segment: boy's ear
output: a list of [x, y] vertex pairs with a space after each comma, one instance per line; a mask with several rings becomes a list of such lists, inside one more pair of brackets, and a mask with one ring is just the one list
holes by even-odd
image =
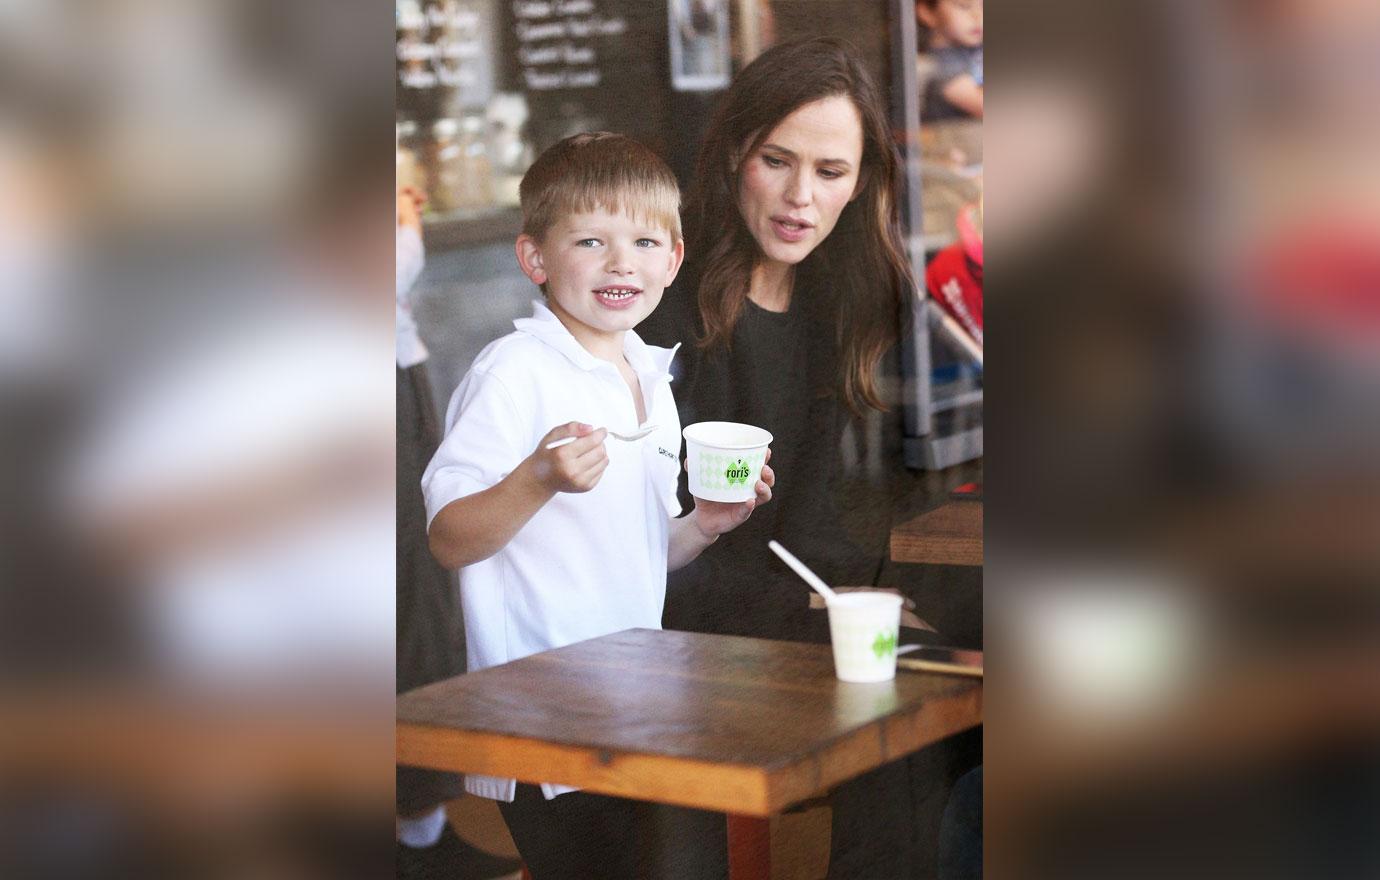
[[524, 233], [518, 236], [515, 247], [517, 259], [520, 267], [524, 274], [535, 284], [539, 286], [547, 282], [547, 275], [543, 265], [542, 257], [539, 243], [531, 236]]
[[671, 264], [666, 281], [666, 286], [670, 286], [676, 277], [683, 262], [685, 249], [683, 240], [676, 240], [670, 254]]

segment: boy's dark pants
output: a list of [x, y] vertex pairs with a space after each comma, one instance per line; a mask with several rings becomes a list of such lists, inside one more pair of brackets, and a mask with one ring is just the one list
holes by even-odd
[[644, 880], [661, 877], [670, 880], [696, 880], [726, 877], [726, 835], [723, 814], [658, 805], [578, 791], [567, 793], [547, 801], [538, 786], [519, 783], [513, 803], [498, 802], [499, 809], [533, 880]]
[[646, 836], [638, 832], [642, 820], [638, 802], [584, 792], [571, 792], [547, 800], [538, 786], [519, 783], [513, 803], [498, 802], [498, 806], [522, 858], [534, 880], [587, 880], [594, 877], [605, 877], [611, 880], [634, 880], [642, 875], [638, 868], [639, 844], [645, 842]]

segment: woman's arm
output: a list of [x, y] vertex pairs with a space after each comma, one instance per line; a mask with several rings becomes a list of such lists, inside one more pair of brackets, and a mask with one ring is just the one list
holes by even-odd
[[969, 74], [962, 74], [945, 83], [940, 92], [948, 102], [971, 116], [979, 119], [983, 118], [983, 86], [978, 84], [975, 78]]

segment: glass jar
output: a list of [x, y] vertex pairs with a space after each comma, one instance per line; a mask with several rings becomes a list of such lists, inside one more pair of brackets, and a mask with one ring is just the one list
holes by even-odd
[[452, 118], [436, 119], [432, 126], [432, 137], [428, 152], [429, 200], [437, 212], [450, 212], [460, 208], [464, 174], [463, 151], [459, 141], [460, 127], [459, 121]]
[[399, 188], [410, 186], [426, 192], [427, 187], [423, 168], [416, 149], [417, 123], [411, 120], [401, 120], [396, 125], [396, 158], [395, 185]]
[[519, 187], [521, 179], [532, 162], [531, 147], [522, 137], [522, 131], [529, 115], [525, 97], [518, 93], [500, 93], [492, 97], [486, 109], [487, 132], [489, 141], [489, 155], [493, 171], [493, 192], [495, 203], [503, 207], [515, 207], [519, 205]]
[[461, 164], [463, 171], [458, 192], [460, 206], [468, 209], [481, 210], [493, 207], [493, 172], [488, 150], [484, 118], [476, 114], [467, 114], [461, 120], [458, 144], [461, 152]]

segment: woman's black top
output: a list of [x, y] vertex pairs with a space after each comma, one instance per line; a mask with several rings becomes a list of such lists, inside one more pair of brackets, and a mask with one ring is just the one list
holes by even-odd
[[[848, 417], [837, 392], [839, 372], [835, 332], [819, 297], [798, 284], [788, 312], [770, 312], [748, 301], [727, 348], [701, 349], [695, 344], [703, 328], [694, 294], [698, 282], [691, 276], [667, 291], [657, 310], [636, 330], [648, 343], [665, 346], [682, 343], [672, 367], [672, 387], [683, 426], [716, 419], [761, 426], [773, 435], [770, 464], [777, 476], [773, 499], [736, 530], [722, 536], [693, 563], [670, 575], [663, 624], [670, 629], [788, 639], [828, 638], [825, 614], [807, 609], [811, 589], [772, 554], [766, 544], [774, 537], [831, 583], [857, 583], [867, 564], [842, 529], [837, 494], [841, 464], [840, 442]], [[682, 468], [680, 489], [682, 505], [688, 512], [693, 505]]]

